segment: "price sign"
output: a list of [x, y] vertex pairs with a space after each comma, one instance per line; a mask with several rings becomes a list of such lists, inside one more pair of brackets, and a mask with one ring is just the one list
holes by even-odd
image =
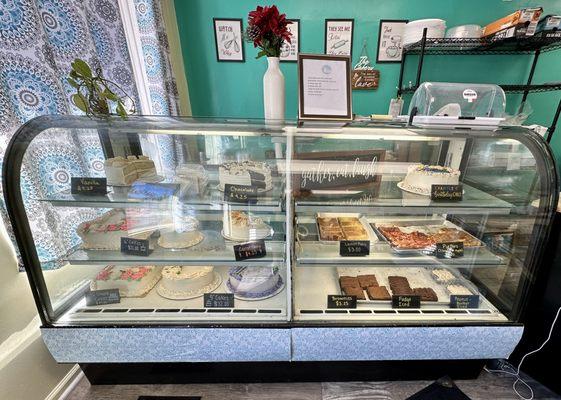
[[233, 246], [236, 261], [241, 261], [251, 259], [262, 258], [266, 256], [266, 248], [264, 240], [255, 241], [246, 243]]
[[327, 295], [327, 309], [355, 309], [357, 306], [357, 296], [337, 295]]
[[463, 242], [444, 242], [436, 244], [436, 258], [456, 258], [463, 257], [464, 253], [464, 246]]
[[232, 202], [250, 204], [254, 204], [257, 202], [258, 190], [257, 186], [247, 186], [226, 184], [224, 190], [224, 201], [228, 202]]
[[106, 289], [102, 290], [95, 290], [87, 292], [85, 296], [87, 306], [95, 306], [99, 305], [120, 303], [120, 294], [118, 289]]
[[352, 257], [365, 256], [369, 255], [370, 247], [370, 241], [355, 240], [353, 241], [340, 241], [340, 256], [345, 257]]
[[107, 178], [79, 177], [71, 177], [71, 194], [94, 195], [107, 195]]
[[479, 307], [480, 300], [479, 295], [450, 295], [450, 308], [457, 308], [468, 309], [466, 308], [474, 309]]
[[461, 201], [463, 198], [463, 185], [431, 185], [431, 200], [438, 201]]
[[403, 308], [407, 309], [416, 308], [420, 308], [420, 295], [393, 295], [392, 298], [392, 308]]
[[230, 293], [204, 293], [204, 308], [234, 308], [234, 294]]
[[149, 248], [149, 240], [147, 239], [143, 240], [126, 237], [121, 237], [121, 252], [128, 254], [140, 256], [148, 256], [151, 252]]

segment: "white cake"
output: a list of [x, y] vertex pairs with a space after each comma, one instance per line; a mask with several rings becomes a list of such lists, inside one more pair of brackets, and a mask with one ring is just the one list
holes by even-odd
[[148, 156], [129, 156], [126, 158], [119, 156], [105, 160], [104, 167], [108, 185], [130, 185], [135, 181], [141, 178], [152, 177], [156, 175], [155, 163], [147, 157]]
[[162, 271], [162, 280], [156, 291], [163, 297], [171, 299], [187, 299], [197, 297], [214, 290], [221, 284], [221, 279], [219, 275], [213, 272], [213, 266], [165, 266]]
[[118, 289], [121, 297], [141, 297], [148, 293], [157, 283], [161, 276], [161, 267], [150, 266], [118, 267], [110, 265], [102, 269], [92, 281], [90, 285], [90, 290]]
[[411, 165], [404, 179], [397, 185], [402, 189], [424, 195], [430, 195], [432, 185], [456, 185], [459, 183], [460, 171], [452, 169], [453, 168], [434, 165], [427, 165], [419, 164], [417, 165]]
[[219, 168], [219, 188], [223, 191], [226, 184], [238, 185], [245, 186], [256, 185], [261, 192], [271, 190], [272, 186], [271, 168], [264, 162], [244, 161], [242, 162], [232, 162], [223, 164]]
[[127, 223], [125, 211], [122, 209], [114, 209], [93, 220], [84, 222], [79, 225], [77, 229], [77, 234], [82, 240], [82, 248], [87, 249], [110, 250], [119, 250], [121, 245], [120, 237], [132, 237], [136, 239], [148, 239], [155, 230], [146, 230], [133, 234], [129, 232], [129, 227]]
[[170, 232], [162, 232], [158, 240], [158, 245], [165, 248], [186, 248], [194, 246], [201, 242], [204, 238], [204, 235], [198, 230], [199, 226], [199, 222], [195, 217], [177, 212], [174, 206], [173, 218], [174, 226], [174, 230]]
[[223, 234], [227, 239], [243, 241], [263, 239], [273, 235], [273, 229], [268, 225], [259, 217], [240, 211], [229, 211], [225, 210], [223, 216]]
[[199, 196], [205, 193], [209, 180], [207, 172], [201, 165], [193, 164], [185, 164], [176, 168], [175, 177], [176, 175], [176, 180], [180, 185], [179, 197], [184, 197]]
[[273, 296], [279, 292], [284, 285], [284, 283], [277, 267], [231, 267], [229, 270], [229, 277], [226, 285], [230, 292], [234, 293], [236, 297], [249, 300], [257, 300]]

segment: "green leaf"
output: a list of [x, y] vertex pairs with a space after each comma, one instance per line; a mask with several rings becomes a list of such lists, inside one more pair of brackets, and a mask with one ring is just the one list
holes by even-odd
[[85, 77], [91, 78], [92, 76], [92, 72], [90, 67], [86, 62], [78, 58], [74, 60], [71, 65], [74, 70], [79, 74]]
[[126, 119], [127, 117], [127, 113], [123, 104], [120, 100], [117, 105], [116, 110], [117, 114], [123, 119]]
[[79, 87], [79, 84], [73, 79], [69, 77], [68, 79], [67, 77], [67, 82], [73, 87], [76, 89], [80, 88]]
[[71, 96], [72, 101], [76, 106], [78, 108], [82, 111], [86, 113], [88, 113], [88, 107], [87, 102], [84, 96], [80, 93]]
[[268, 53], [264, 50], [261, 50], [261, 52], [260, 50], [255, 58], [257, 59], [263, 56], [266, 56], [267, 54]]
[[120, 101], [119, 97], [114, 93], [110, 90], [106, 88], [103, 92], [103, 95], [108, 99], [116, 102]]

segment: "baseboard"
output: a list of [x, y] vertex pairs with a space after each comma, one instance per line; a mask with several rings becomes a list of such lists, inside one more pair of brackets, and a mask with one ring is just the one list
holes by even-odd
[[70, 370], [67, 374], [48, 395], [44, 400], [62, 400], [66, 399], [79, 382], [84, 376], [84, 374], [77, 363]]

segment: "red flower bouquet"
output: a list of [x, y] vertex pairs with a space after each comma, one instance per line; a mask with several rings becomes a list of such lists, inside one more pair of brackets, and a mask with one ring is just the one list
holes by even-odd
[[248, 26], [245, 31], [246, 41], [253, 42], [254, 46], [261, 49], [256, 57], [259, 58], [263, 56], [272, 57], [279, 57], [281, 49], [284, 41], [291, 42], [291, 34], [287, 27], [292, 22], [286, 19], [286, 14], [280, 14], [276, 5], [263, 7], [259, 6], [253, 11], [249, 12], [248, 19]]

